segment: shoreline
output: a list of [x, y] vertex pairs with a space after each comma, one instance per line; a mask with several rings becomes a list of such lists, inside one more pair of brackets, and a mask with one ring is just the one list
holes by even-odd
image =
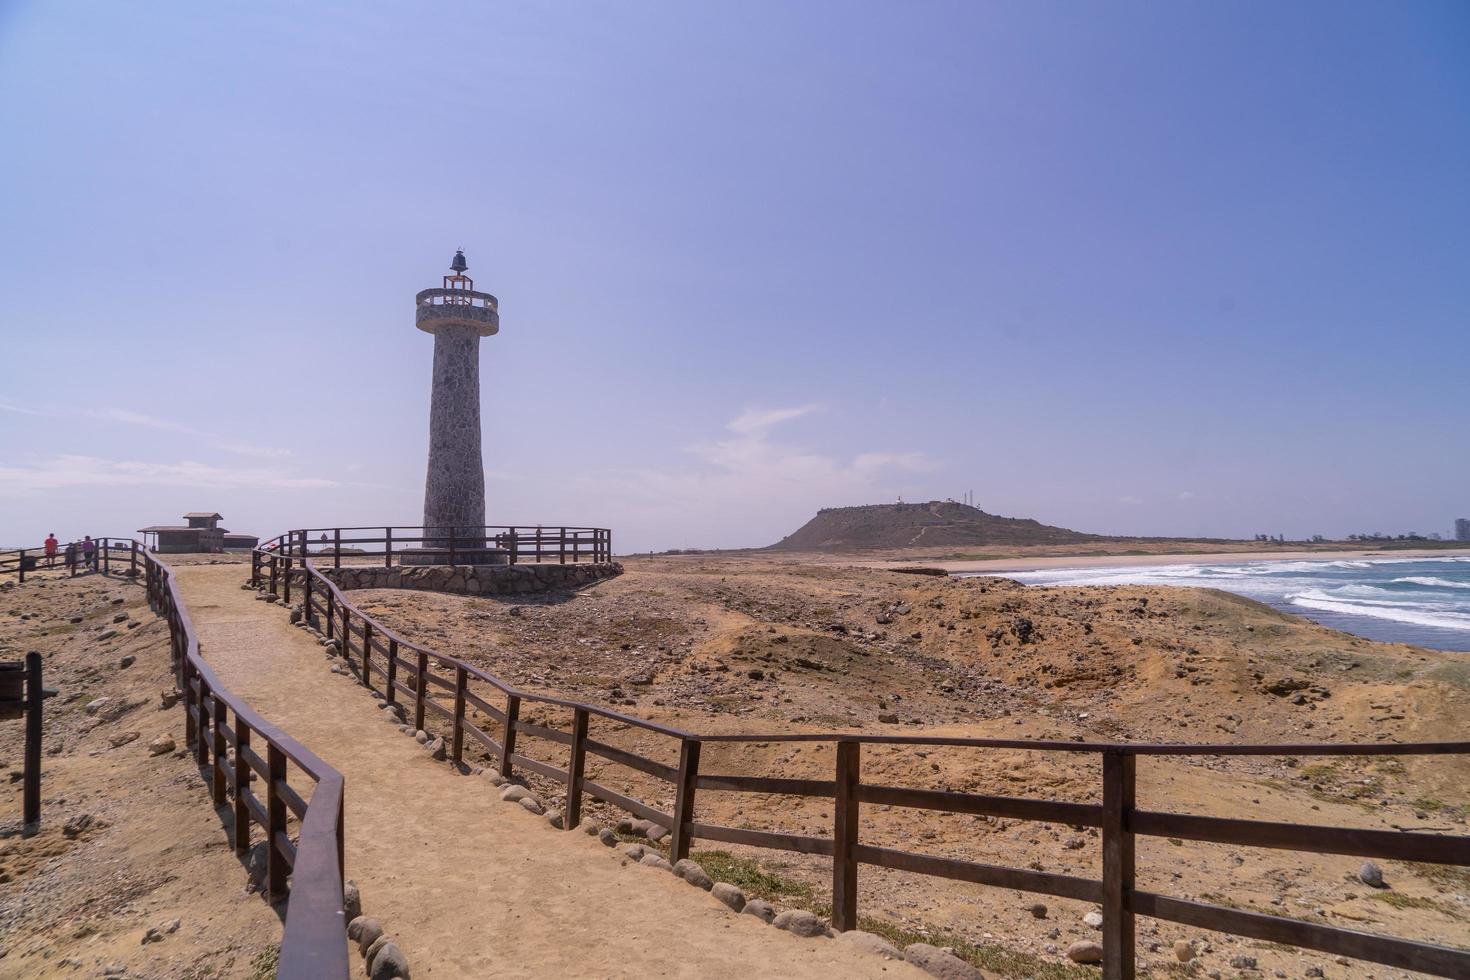
[[949, 573], [982, 573], [997, 574], [1048, 569], [1134, 567], [1201, 564], [1218, 565], [1273, 561], [1317, 561], [1402, 559], [1448, 557], [1470, 557], [1470, 548], [1462, 549], [1437, 549], [1313, 551], [1229, 552], [1183, 554], [1179, 553], [1146, 555], [1024, 557], [952, 561], [898, 560], [854, 562], [853, 566], [882, 569], [900, 565], [917, 565], [943, 569]]

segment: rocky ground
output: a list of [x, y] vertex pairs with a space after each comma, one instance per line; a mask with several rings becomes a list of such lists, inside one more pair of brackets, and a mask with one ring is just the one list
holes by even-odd
[[[746, 555], [629, 560], [626, 575], [575, 595], [512, 600], [383, 591], [354, 593], [354, 600], [394, 628], [445, 653], [465, 657], [527, 689], [580, 698], [701, 733], [833, 731], [1148, 742], [1382, 742], [1462, 739], [1470, 692], [1470, 657], [1360, 640], [1220, 592], [1139, 587], [1029, 589], [1003, 579], [952, 579]], [[1467, 833], [1470, 761], [1454, 757], [1333, 759], [1302, 757], [1144, 759], [1139, 766], [1139, 805], [1160, 810], [1362, 827]], [[1149, 838], [1139, 840], [1139, 888], [1368, 931], [1470, 946], [1470, 874], [1461, 869], [1384, 862], [1385, 888], [1364, 883], [1359, 860]], [[872, 925], [912, 937], [937, 936], [1001, 976], [1086, 976], [1064, 957], [1070, 944], [1098, 938], [1086, 904], [1036, 897], [864, 867], [858, 905]], [[1065, 826], [867, 806], [863, 813], [863, 843], [1096, 877], [1101, 862], [1095, 832]], [[1087, 754], [868, 747], [862, 764], [865, 782], [1077, 801], [1100, 800], [1099, 764]], [[1143, 919], [1139, 927], [1141, 955], [1152, 970], [1226, 976], [1397, 976], [1394, 971]], [[707, 848], [706, 862], [740, 864], [753, 891], [822, 911], [830, 878], [827, 860], [737, 847]], [[831, 804], [822, 800], [706, 792], [699, 797], [700, 821], [827, 836], [831, 834]], [[706, 747], [702, 771], [831, 779], [831, 747], [769, 741]], [[591, 777], [664, 808], [672, 804], [671, 786], [599, 760], [588, 765]], [[674, 741], [594, 720], [591, 735], [672, 764], [678, 755]], [[563, 747], [526, 738], [525, 753], [564, 766]], [[566, 727], [565, 711], [531, 708], [522, 716]]]
[[141, 583], [88, 574], [72, 579], [39, 577], [22, 587], [0, 588], [0, 660], [21, 659], [29, 649], [45, 655], [45, 683], [60, 691], [45, 707], [42, 822], [34, 835], [21, 828], [21, 767], [24, 724], [19, 721], [0, 722], [0, 753], [9, 774], [0, 795], [0, 977], [107, 976], [171, 978], [272, 976], [280, 933], [279, 910], [247, 891], [247, 872], [233, 854], [224, 815], [213, 810], [199, 771], [182, 750], [183, 709], [162, 710], [162, 692], [173, 690], [166, 625], [149, 611]]

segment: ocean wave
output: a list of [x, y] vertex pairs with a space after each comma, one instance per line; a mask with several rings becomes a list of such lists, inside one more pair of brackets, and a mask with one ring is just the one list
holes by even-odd
[[1470, 590], [1470, 582], [1458, 582], [1430, 576], [1409, 576], [1391, 580], [1395, 583], [1401, 583], [1418, 585], [1435, 588], [1445, 588]]
[[1433, 610], [1406, 604], [1396, 604], [1347, 600], [1326, 595], [1316, 590], [1305, 593], [1288, 596], [1287, 600], [1290, 604], [1316, 610], [1379, 619], [1408, 624], [1461, 631], [1470, 631], [1470, 615], [1440, 610]]

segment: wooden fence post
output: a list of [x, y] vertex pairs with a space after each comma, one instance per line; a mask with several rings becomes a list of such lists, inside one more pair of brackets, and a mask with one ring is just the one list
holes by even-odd
[[334, 569], [340, 569], [341, 565], [341, 528], [334, 528]]
[[24, 584], [25, 578], [26, 549], [20, 549], [19, 554], [18, 579], [21, 584]]
[[416, 732], [424, 729], [425, 703], [427, 684], [426, 679], [428, 656], [426, 651], [419, 650], [417, 660], [414, 725]]
[[259, 588], [259, 554], [258, 550], [252, 549], [251, 556], [251, 564], [250, 585], [254, 588]]
[[233, 767], [235, 835], [234, 848], [237, 855], [244, 855], [249, 851], [251, 834], [251, 814], [244, 795], [249, 792], [249, 785], [251, 769], [246, 757], [250, 744], [250, 730], [237, 714], [235, 722], [236, 730], [235, 758]]
[[288, 606], [291, 599], [291, 583], [293, 559], [289, 556], [284, 559], [283, 584], [282, 598]]
[[214, 806], [223, 806], [226, 801], [226, 776], [223, 766], [227, 758], [227, 743], [222, 724], [226, 715], [226, 703], [217, 692], [213, 698], [213, 748], [214, 758], [211, 765], [211, 781]]
[[282, 897], [286, 892], [289, 868], [277, 840], [277, 835], [285, 835], [287, 828], [287, 814], [285, 800], [278, 787], [287, 778], [286, 758], [283, 752], [273, 744], [267, 743], [267, 781], [266, 808], [267, 814], [266, 837], [268, 848], [267, 872], [268, 894], [272, 900]]
[[384, 568], [392, 568], [392, 548], [393, 542], [392, 531], [392, 527], [385, 527], [385, 559]]
[[564, 830], [572, 830], [579, 825], [581, 818], [581, 805], [585, 765], [585, 743], [588, 731], [589, 713], [585, 708], [576, 708], [574, 714], [574, 720], [568, 774], [567, 798], [564, 819]]
[[34, 825], [39, 822], [41, 814], [41, 798], [40, 791], [42, 758], [43, 712], [44, 693], [42, 675], [42, 655], [36, 651], [30, 651], [25, 655], [26, 685], [26, 722], [24, 752], [23, 821], [24, 825]]
[[211, 747], [210, 736], [210, 709], [211, 689], [200, 675], [197, 707], [198, 711], [198, 728], [194, 745], [197, 765], [203, 767], [209, 763]]
[[861, 742], [836, 743], [836, 758], [832, 908], [832, 924], [837, 931], [850, 931], [857, 927], [857, 887], [858, 865], [855, 852], [858, 840], [859, 803], [856, 797], [856, 788], [860, 780]]
[[1131, 907], [1135, 868], [1134, 837], [1129, 828], [1135, 797], [1135, 756], [1125, 750], [1111, 749], [1103, 753], [1102, 855], [1103, 921], [1103, 956], [1102, 975], [1105, 980], [1131, 980], [1134, 976], [1135, 937], [1134, 917]]
[[329, 589], [327, 595], [326, 628], [325, 634], [328, 640], [335, 638], [335, 592]]
[[[194, 705], [195, 697], [190, 675], [193, 669], [192, 665], [185, 656], [179, 656], [179, 662], [181, 666], [181, 682], [180, 686], [183, 693], [186, 710], [185, 714], [186, 730], [185, 734], [186, 746], [193, 744], [196, 734], [196, 714], [188, 709]], [[173, 616], [170, 614], [170, 627], [173, 631], [175, 627]]]
[[688, 826], [692, 821], [695, 802], [695, 783], [698, 773], [701, 743], [698, 739], [686, 739], [681, 742], [678, 779], [673, 817], [674, 826], [671, 830], [670, 853], [671, 860], [675, 862], [688, 858], [691, 844]]
[[369, 690], [373, 690], [371, 679], [371, 658], [372, 626], [371, 621], [365, 619], [362, 626], [363, 634], [363, 647], [362, 680]]
[[397, 688], [398, 645], [396, 639], [390, 637], [388, 643], [387, 680], [385, 694], [385, 699], [390, 706], [396, 704]]
[[566, 564], [566, 546], [567, 542], [566, 533], [566, 527], [560, 528], [559, 547], [559, 563]]
[[500, 775], [506, 779], [510, 779], [513, 772], [511, 757], [514, 752], [516, 737], [516, 724], [518, 720], [520, 704], [520, 696], [508, 694], [507, 699], [500, 765]]
[[272, 554], [270, 562], [269, 593], [278, 594], [278, 571], [280, 560], [278, 555]]
[[466, 668], [462, 665], [456, 665], [454, 710], [451, 745], [451, 757], [456, 766], [462, 762], [467, 676]]
[[135, 539], [130, 542], [131, 548], [130, 571], [133, 576], [136, 576], [137, 572], [138, 544]]
[[303, 592], [302, 625], [309, 628], [314, 615], [312, 601], [312, 570], [308, 567], [303, 558]]

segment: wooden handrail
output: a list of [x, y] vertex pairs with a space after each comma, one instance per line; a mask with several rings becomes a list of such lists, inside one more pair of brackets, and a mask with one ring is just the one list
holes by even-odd
[[[274, 898], [287, 895], [287, 874], [291, 882], [277, 975], [284, 980], [350, 976], [343, 903], [342, 823], [344, 782], [340, 773], [225, 687], [199, 651], [198, 635], [180, 594], [173, 570], [152, 551], [130, 541], [128, 555], [141, 557], [149, 603], [168, 624], [176, 677], [183, 695], [186, 723], [186, 744], [193, 748], [200, 766], [209, 768], [212, 802], [225, 806], [227, 789], [234, 797], [234, 850], [241, 856], [249, 852], [252, 822], [263, 826], [267, 848], [267, 890]], [[288, 783], [288, 762], [315, 782], [309, 802]], [[297, 840], [288, 837], [288, 812], [301, 816]], [[263, 781], [264, 802], [250, 788], [253, 773]], [[226, 762], [227, 744], [234, 746], [234, 762]]]

